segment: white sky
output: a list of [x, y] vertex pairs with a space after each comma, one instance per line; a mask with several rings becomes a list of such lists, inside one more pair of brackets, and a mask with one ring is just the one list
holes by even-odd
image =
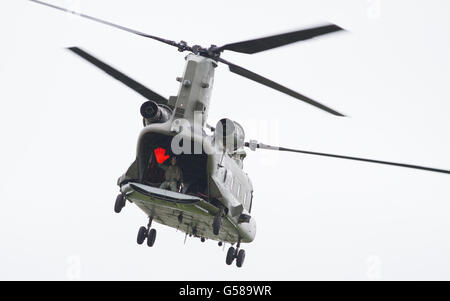
[[[163, 95], [176, 95], [178, 88], [175, 77], [181, 75], [185, 56], [168, 46], [25, 1], [7, 0], [0, 3], [0, 102], [1, 166], [0, 185], [1, 204], [0, 217], [0, 279], [163, 280], [283, 280], [450, 279], [450, 179], [448, 175], [327, 158], [262, 151], [249, 153], [244, 166], [255, 184], [253, 215], [257, 222], [257, 234], [254, 243], [242, 245], [248, 254], [243, 269], [225, 265], [226, 249], [219, 248], [215, 242], [190, 239], [183, 246], [184, 234], [157, 224], [158, 234], [154, 249], [136, 245], [137, 229], [148, 221], [136, 206], [128, 205], [119, 216], [112, 211], [117, 190], [116, 181], [134, 159], [136, 142], [141, 126], [139, 111], [143, 98], [62, 47], [78, 45]], [[224, 116], [237, 121], [246, 129], [247, 137], [282, 146], [410, 163], [450, 169], [449, 119], [450, 115], [450, 4], [446, 1], [194, 1], [51, 1], [57, 4], [165, 38], [203, 45], [228, 43], [296, 29], [330, 21], [350, 31], [253, 55], [225, 53], [223, 57], [290, 87], [350, 116], [346, 118], [337, 118], [229, 72], [224, 65], [217, 68], [209, 119], [211, 125]]]

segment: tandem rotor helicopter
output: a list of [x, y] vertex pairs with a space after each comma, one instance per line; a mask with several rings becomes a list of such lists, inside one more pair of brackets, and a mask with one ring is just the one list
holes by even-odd
[[[450, 174], [450, 170], [445, 170], [421, 166], [271, 146], [253, 140], [245, 141], [244, 130], [240, 124], [227, 118], [220, 119], [214, 128], [206, 123], [215, 70], [219, 63], [227, 65], [230, 71], [295, 98], [336, 116], [344, 116], [343, 114], [260, 75], [221, 58], [222, 51], [231, 51], [248, 54], [253, 54], [342, 30], [338, 25], [329, 24], [272, 36], [206, 48], [196, 45], [190, 46], [184, 41], [176, 42], [144, 33], [57, 6], [36, 0], [31, 1], [101, 23], [173, 46], [181, 52], [188, 51], [183, 76], [176, 78], [180, 83], [178, 95], [165, 98], [78, 47], [67, 48], [72, 52], [100, 69], [146, 98], [140, 109], [144, 126], [139, 135], [135, 160], [117, 182], [120, 190], [114, 205], [115, 212], [120, 213], [127, 201], [136, 205], [148, 215], [149, 223], [138, 230], [137, 243], [142, 245], [145, 240], [150, 248], [155, 244], [156, 231], [152, 226], [153, 221], [171, 227], [198, 238], [203, 242], [207, 239], [218, 241], [219, 246], [226, 242], [231, 244], [226, 256], [226, 264], [231, 265], [235, 260], [238, 267], [244, 265], [245, 253], [240, 243], [251, 243], [256, 235], [256, 221], [251, 215], [253, 200], [253, 187], [250, 179], [243, 169], [243, 161], [246, 156], [245, 148], [284, 151], [397, 166]], [[178, 170], [179, 176], [170, 180], [172, 184], [160, 188], [167, 180], [167, 170]], [[204, 129], [212, 130], [209, 136]]]

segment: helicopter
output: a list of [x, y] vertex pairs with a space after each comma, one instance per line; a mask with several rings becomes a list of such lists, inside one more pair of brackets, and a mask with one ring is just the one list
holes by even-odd
[[[245, 259], [245, 250], [241, 248], [241, 243], [251, 243], [256, 237], [256, 219], [251, 215], [253, 202], [253, 188], [251, 180], [243, 168], [247, 148], [253, 151], [260, 149], [289, 152], [351, 160], [450, 174], [449, 170], [409, 164], [295, 149], [269, 145], [253, 140], [246, 140], [244, 129], [238, 122], [225, 118], [220, 119], [214, 127], [207, 123], [215, 69], [220, 64], [227, 65], [231, 72], [278, 91], [335, 116], [346, 117], [342, 113], [258, 74], [221, 58], [223, 51], [253, 54], [345, 30], [336, 24], [327, 24], [275, 35], [217, 46], [213, 45], [207, 48], [197, 45], [190, 46], [186, 41], [176, 42], [145, 33], [74, 11], [36, 0], [30, 1], [72, 14], [175, 47], [180, 52], [188, 52], [182, 76], [175, 78], [180, 83], [177, 95], [166, 98], [138, 82], [79, 47], [68, 47], [69, 51], [95, 66], [147, 99], [140, 108], [143, 125], [137, 141], [136, 158], [117, 182], [119, 192], [114, 203], [114, 211], [119, 214], [127, 203], [133, 203], [148, 216], [148, 224], [139, 228], [136, 241], [141, 245], [145, 242], [150, 247], [154, 246], [157, 233], [153, 226], [154, 222], [179, 230], [187, 236], [198, 238], [203, 242], [207, 239], [217, 241], [220, 247], [225, 243], [231, 244], [226, 255], [226, 264], [231, 265], [235, 260], [237, 267], [242, 267]], [[169, 189], [163, 185], [167, 180], [165, 171], [175, 165], [182, 173]]]

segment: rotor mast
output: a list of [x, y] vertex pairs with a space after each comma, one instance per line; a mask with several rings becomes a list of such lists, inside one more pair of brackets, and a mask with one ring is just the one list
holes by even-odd
[[190, 53], [186, 57], [186, 62], [182, 78], [181, 76], [176, 79], [180, 82], [180, 86], [174, 107], [173, 120], [181, 118], [189, 121], [191, 125], [203, 127], [206, 123], [214, 78], [214, 70], [217, 64], [213, 59]]

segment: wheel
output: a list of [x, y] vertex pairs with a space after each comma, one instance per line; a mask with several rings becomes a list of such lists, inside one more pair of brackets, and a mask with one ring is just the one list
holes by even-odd
[[221, 217], [219, 216], [215, 216], [213, 222], [213, 231], [214, 235], [219, 235], [222, 222]]
[[140, 246], [142, 244], [147, 236], [147, 231], [146, 227], [142, 226], [141, 228], [140, 226], [138, 233], [137, 238], [137, 242]]
[[202, 243], [205, 242], [205, 238], [203, 237], [201, 237], [201, 241]]
[[147, 244], [150, 248], [151, 247], [154, 245], [156, 237], [156, 231], [155, 229], [151, 229], [148, 234], [147, 240]]
[[218, 242], [218, 246], [220, 247], [224, 244], [221, 242], [222, 241]]
[[125, 205], [125, 200], [126, 202], [124, 195], [120, 194], [118, 195], [117, 195], [114, 207], [114, 211], [119, 214]]
[[235, 249], [234, 247], [230, 247], [228, 250], [226, 258], [226, 263], [227, 265], [231, 265], [233, 263], [235, 256], [234, 257], [235, 253]]
[[241, 249], [238, 253], [236, 263], [237, 267], [242, 267], [243, 264], [245, 259], [245, 250]]

